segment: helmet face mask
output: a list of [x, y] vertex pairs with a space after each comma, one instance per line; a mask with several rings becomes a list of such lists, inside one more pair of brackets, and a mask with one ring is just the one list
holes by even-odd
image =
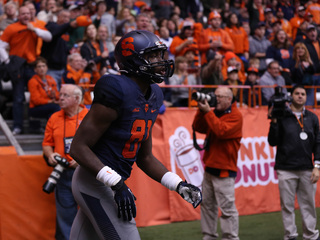
[[[174, 64], [172, 60], [163, 60], [164, 53], [167, 48], [160, 40], [157, 36], [150, 32], [140, 30], [142, 31], [133, 31], [128, 33], [121, 38], [117, 44], [115, 50], [115, 57], [118, 64], [120, 68], [120, 72], [122, 72], [132, 76], [141, 78], [144, 80], [150, 81], [150, 83], [161, 83], [166, 77], [171, 77], [174, 71]], [[158, 57], [159, 51], [161, 55], [161, 61], [156, 61], [154, 62], [149, 60], [151, 55], [156, 54]]]

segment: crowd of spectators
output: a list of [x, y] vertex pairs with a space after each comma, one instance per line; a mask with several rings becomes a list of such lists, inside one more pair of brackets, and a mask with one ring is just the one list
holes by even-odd
[[[12, 93], [8, 93], [0, 87], [0, 112], [6, 112], [6, 102], [12, 101], [13, 134], [23, 133], [23, 119], [26, 114], [23, 106], [25, 90], [34, 93], [28, 89], [28, 83], [35, 73], [34, 68], [35, 60], [42, 56], [48, 69], [46, 74], [55, 79], [58, 91], [63, 83], [73, 83], [83, 87], [86, 105], [90, 106], [92, 99], [90, 86], [94, 85], [98, 78], [104, 74], [119, 73], [113, 52], [116, 43], [123, 34], [136, 29], [154, 32], [168, 47], [166, 58], [175, 60], [177, 69], [172, 78], [166, 80], [166, 84], [183, 86], [171, 88], [163, 88], [165, 95], [165, 107], [175, 106], [184, 107], [189, 105], [187, 90], [183, 85], [231, 85], [235, 100], [239, 100], [239, 85], [255, 86], [260, 85], [281, 85], [292, 86], [296, 84], [303, 84], [309, 86], [316, 86], [320, 84], [320, 44], [319, 40], [320, 20], [320, 5], [317, 0], [303, 1], [277, 0], [230, 0], [226, 1], [198, 0], [183, 1], [179, 0], [146, 1], [128, 0], [89, 0], [85, 1], [63, 0], [20, 1], [12, 0], [0, 4], [0, 70], [3, 81], [12, 81]], [[263, 104], [267, 104], [274, 91], [273, 87], [262, 90]], [[245, 90], [243, 98], [244, 104], [253, 104], [252, 97], [257, 92]], [[307, 105], [314, 105], [313, 89], [307, 89], [308, 97]], [[44, 87], [47, 83], [44, 76], [41, 83]], [[22, 71], [18, 74], [12, 74], [18, 70]], [[212, 90], [204, 88], [205, 93]]]

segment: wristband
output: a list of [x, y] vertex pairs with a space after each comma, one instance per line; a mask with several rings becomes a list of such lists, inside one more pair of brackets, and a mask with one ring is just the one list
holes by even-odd
[[182, 181], [184, 181], [176, 174], [171, 172], [167, 172], [162, 176], [161, 180], [161, 184], [170, 190], [175, 191], [176, 191], [178, 184]]
[[99, 171], [96, 177], [96, 179], [103, 183], [107, 186], [111, 187], [115, 185], [121, 180], [121, 176], [115, 171], [110, 168], [111, 167], [105, 166]]

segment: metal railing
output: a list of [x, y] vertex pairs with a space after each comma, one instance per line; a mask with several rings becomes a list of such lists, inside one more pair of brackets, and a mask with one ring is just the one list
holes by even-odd
[[[160, 88], [188, 88], [189, 94], [188, 108], [189, 107], [193, 107], [191, 103], [193, 101], [192, 100], [191, 96], [194, 91], [198, 91], [202, 89], [215, 89], [222, 86], [232, 88], [236, 88], [240, 89], [239, 100], [239, 106], [241, 107], [245, 106], [250, 107], [255, 107], [259, 106], [259, 107], [263, 106], [262, 103], [262, 94], [261, 90], [264, 88], [274, 88], [278, 85], [256, 85], [251, 88], [251, 86], [243, 85], [161, 85]], [[313, 89], [314, 91], [314, 103], [313, 107], [318, 108], [319, 106], [317, 102], [317, 91], [320, 86], [305, 86], [306, 89]], [[243, 99], [244, 99], [244, 95], [243, 90], [245, 89], [249, 90], [248, 91], [248, 104], [244, 104]], [[83, 87], [89, 88], [93, 90], [94, 85], [92, 84], [90, 85], [83, 85]], [[294, 86], [285, 85], [287, 86], [281, 86], [284, 88], [290, 89]], [[251, 94], [253, 93], [257, 93], [257, 97], [256, 94]], [[252, 99], [251, 100], [251, 95], [252, 95]]]

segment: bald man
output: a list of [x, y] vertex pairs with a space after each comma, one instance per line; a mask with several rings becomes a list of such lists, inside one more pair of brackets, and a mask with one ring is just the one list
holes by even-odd
[[57, 217], [56, 232], [56, 239], [69, 239], [72, 224], [77, 212], [77, 204], [73, 196], [71, 188], [71, 183], [74, 171], [78, 164], [72, 158], [69, 154], [70, 146], [76, 131], [88, 111], [82, 104], [83, 98], [81, 89], [77, 85], [69, 84], [65, 84], [61, 86], [59, 102], [61, 110], [53, 114], [48, 121], [46, 127], [44, 139], [42, 144], [43, 148], [43, 153], [48, 160], [48, 164], [55, 167], [57, 163], [55, 156], [65, 157], [69, 163], [69, 167], [63, 171], [55, 187], [55, 193]]
[[202, 186], [203, 201], [201, 208], [201, 225], [204, 240], [214, 239], [218, 238], [217, 226], [218, 220], [218, 208], [220, 208], [222, 215], [220, 219], [221, 231], [221, 239], [231, 239], [235, 240], [239, 239], [238, 234], [238, 212], [235, 203], [235, 195], [234, 190], [235, 180], [237, 173], [237, 165], [238, 151], [240, 147], [240, 141], [242, 137], [242, 131], [243, 119], [241, 114], [236, 105], [236, 102], [232, 103], [233, 95], [231, 90], [227, 87], [218, 87], [215, 92], [217, 102], [216, 107], [212, 110], [207, 101], [198, 102], [198, 110], [194, 119], [193, 126], [194, 130], [201, 133], [206, 134], [206, 138], [205, 151], [203, 159], [205, 166], [205, 171]]

